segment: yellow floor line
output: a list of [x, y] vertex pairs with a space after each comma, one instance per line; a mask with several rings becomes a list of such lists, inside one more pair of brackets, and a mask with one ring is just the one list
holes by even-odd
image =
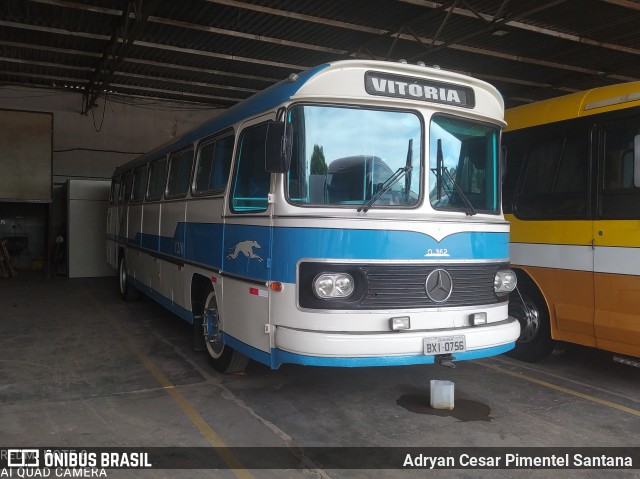
[[[112, 320], [111, 321], [116, 330], [132, 351], [189, 418], [209, 443], [216, 448], [227, 448], [226, 444], [199, 413], [192, 406], [162, 372], [158, 367], [139, 347], [135, 342], [122, 328], [119, 324]], [[224, 449], [218, 449], [217, 452], [223, 460], [230, 468], [236, 477], [244, 479], [253, 479], [253, 475], [245, 468], [235, 456]]]
[[596, 403], [630, 414], [640, 417], [640, 410], [634, 409], [605, 400], [576, 391], [528, 376], [524, 374], [508, 370], [502, 367], [488, 364], [479, 360], [477, 364], [489, 369], [540, 385], [570, 395], [574, 396]]

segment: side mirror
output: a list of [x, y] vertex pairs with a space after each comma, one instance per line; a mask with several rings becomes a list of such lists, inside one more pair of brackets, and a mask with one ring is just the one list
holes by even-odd
[[640, 187], [640, 135], [636, 135], [634, 138], [634, 158], [633, 162], [634, 174], [634, 179], [633, 183], [635, 187]]
[[292, 139], [291, 128], [286, 128], [286, 123], [282, 121], [270, 121], [267, 126], [267, 131], [265, 143], [265, 170], [270, 173], [284, 173], [288, 171], [290, 166], [292, 145]]

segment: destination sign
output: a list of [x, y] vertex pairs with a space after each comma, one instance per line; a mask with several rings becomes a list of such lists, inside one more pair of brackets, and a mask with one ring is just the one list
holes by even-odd
[[472, 88], [448, 83], [403, 76], [393, 75], [385, 73], [369, 71], [365, 73], [365, 91], [371, 95], [418, 100], [429, 102], [449, 104], [469, 108], [473, 108], [475, 104], [474, 92]]

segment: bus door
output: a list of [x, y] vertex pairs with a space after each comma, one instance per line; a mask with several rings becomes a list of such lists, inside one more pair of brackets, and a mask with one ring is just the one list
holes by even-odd
[[228, 182], [235, 138], [232, 129], [217, 136], [199, 143], [196, 155], [192, 196], [192, 200], [187, 203], [185, 242], [185, 254], [187, 260], [201, 265], [205, 265], [216, 271], [220, 270], [222, 266], [223, 238], [223, 221], [225, 209], [225, 200], [224, 195]]
[[593, 319], [594, 296], [593, 275], [592, 223], [589, 206], [589, 182], [590, 176], [589, 145], [592, 135], [588, 129], [569, 129], [554, 133], [547, 131], [531, 139], [531, 145], [528, 149], [528, 160], [524, 168], [522, 185], [515, 201], [516, 216], [525, 220], [516, 224], [512, 230], [512, 260], [514, 264], [532, 266], [531, 275], [542, 291], [551, 310], [551, 316], [555, 321], [555, 338], [595, 346]]
[[[149, 177], [146, 198], [147, 201], [144, 206], [142, 222], [142, 248], [148, 252], [155, 253], [160, 253], [160, 222], [162, 207], [161, 199], [165, 190], [167, 170], [167, 159], [164, 157], [150, 163], [149, 168]], [[155, 291], [161, 291], [161, 262], [158, 256], [152, 255], [146, 258], [145, 274], [146, 278], [145, 283]]]
[[106, 245], [107, 263], [113, 268], [118, 268], [118, 263], [117, 250], [118, 246], [116, 240], [119, 225], [118, 218], [118, 209], [117, 205], [120, 194], [121, 177], [114, 177], [112, 180], [109, 206], [107, 210], [107, 238]]
[[245, 124], [237, 142], [235, 164], [232, 175], [225, 215], [222, 260], [223, 284], [224, 296], [222, 302], [222, 328], [225, 334], [240, 340], [261, 351], [269, 352], [270, 346], [268, 330], [269, 318], [269, 297], [267, 285], [270, 278], [272, 231], [271, 205], [267, 202], [271, 184], [271, 174], [265, 170], [265, 144], [267, 125], [263, 120]]
[[133, 272], [135, 277], [146, 284], [148, 280], [142, 271], [142, 259], [138, 248], [141, 247], [142, 231], [143, 203], [147, 181], [147, 165], [134, 169], [132, 191], [128, 214], [128, 225], [129, 229], [128, 242], [136, 246], [136, 250], [128, 255], [127, 262], [129, 270]]
[[595, 329], [596, 339], [599, 347], [632, 355], [640, 355], [640, 181], [640, 150], [640, 122], [635, 116], [626, 121], [604, 125], [599, 132], [600, 146], [600, 173], [598, 183], [598, 209], [593, 231], [595, 303]]
[[154, 265], [155, 269], [159, 268], [159, 279], [158, 284], [161, 294], [173, 302], [185, 308], [186, 304], [184, 271], [185, 247], [186, 215], [186, 197], [189, 190], [194, 154], [194, 150], [191, 146], [183, 150], [172, 153], [169, 159], [165, 196], [166, 200], [160, 210], [160, 251], [163, 256], [163, 261]]
[[133, 176], [133, 172], [129, 172], [123, 176], [120, 194], [120, 199], [118, 203], [117, 212], [118, 225], [117, 228], [117, 239], [122, 242], [127, 242], [128, 232], [128, 216], [129, 202], [131, 194]]

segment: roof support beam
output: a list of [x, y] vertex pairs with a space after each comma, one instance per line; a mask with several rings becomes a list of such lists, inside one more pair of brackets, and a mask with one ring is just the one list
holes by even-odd
[[[554, 30], [525, 23], [526, 22], [509, 19], [502, 24], [509, 27], [541, 34], [574, 42], [616, 51], [640, 55], [640, 49], [625, 46], [591, 39]], [[450, 10], [455, 14], [460, 16], [481, 18], [489, 22], [492, 17], [488, 15], [480, 13], [476, 13], [468, 9], [450, 7], [444, 4], [425, 0], [400, 0], [398, 1], [432, 9], [439, 9], [445, 7], [446, 10]], [[601, 1], [636, 10], [640, 10], [640, 4], [626, 0], [601, 0]]]
[[89, 110], [96, 106], [95, 102], [102, 92], [107, 89], [117, 67], [121, 63], [144, 26], [155, 5], [156, 0], [129, 0], [126, 11], [123, 12], [97, 67], [84, 94], [83, 101], [82, 113], [87, 114]]
[[[428, 53], [432, 53], [450, 46], [452, 44], [459, 44], [486, 33], [494, 30], [507, 21], [499, 16], [509, 2], [511, 0], [503, 0], [503, 1], [496, 14], [491, 19], [489, 24], [483, 28], [477, 29], [467, 34], [450, 41], [442, 43], [439, 47], [430, 50]], [[514, 18], [516, 19], [520, 19], [539, 11], [547, 9], [559, 4], [568, 1], [566, 0], [552, 0], [545, 3], [537, 5], [535, 8], [521, 13]], [[421, 55], [416, 55], [410, 59], [413, 60], [426, 56], [423, 54]]]
[[[356, 31], [378, 35], [393, 35], [395, 39], [402, 33], [403, 27], [399, 27], [395, 32], [346, 22], [332, 20], [248, 3], [236, 0], [206, 0], [208, 2], [271, 15]], [[591, 39], [525, 23], [521, 21], [510, 19], [502, 25], [513, 28], [520, 29], [588, 45], [631, 54], [640, 55], [640, 49]], [[455, 5], [449, 5], [428, 0], [398, 0], [398, 1], [434, 10], [443, 10], [461, 16], [479, 18], [489, 24], [494, 17], [475, 11], [465, 1], [464, 3], [468, 8], [460, 8]], [[122, 15], [122, 10], [98, 7], [65, 0], [28, 0], [35, 3], [39, 3], [118, 16]], [[613, 4], [625, 8], [636, 10], [640, 10], [640, 4], [629, 0], [599, 0], [605, 3]], [[290, 45], [304, 48], [308, 46], [314, 49], [323, 47], [298, 43]], [[154, 18], [159, 24], [168, 19]], [[244, 35], [239, 32], [228, 31], [228, 34], [237, 34]], [[274, 39], [274, 44], [285, 40]], [[357, 51], [350, 56], [358, 56]], [[365, 50], [364, 46], [359, 51]]]
[[[607, 77], [619, 81], [628, 81], [637, 79], [594, 69], [547, 61], [543, 59], [533, 58], [473, 47], [468, 40], [478, 34], [503, 26], [521, 29], [601, 48], [640, 55], [640, 49], [602, 42], [548, 29], [525, 23], [528, 17], [540, 9], [545, 9], [564, 0], [545, 0], [533, 6], [532, 10], [510, 18], [504, 18], [504, 13], [508, 0], [503, 0], [493, 16], [474, 10], [466, 0], [397, 0], [425, 7], [425, 15], [420, 15], [421, 20], [440, 9], [447, 18], [457, 15], [478, 19], [477, 30], [469, 30], [467, 34], [444, 42], [442, 36], [446, 24], [441, 24], [433, 38], [418, 35], [417, 22], [420, 18], [414, 18], [402, 25], [387, 26], [383, 29], [264, 6], [240, 0], [204, 0], [210, 3], [306, 22], [368, 34], [375, 41], [394, 39], [389, 55], [403, 41], [417, 42], [424, 47], [423, 54], [409, 59], [414, 61], [435, 51], [445, 48], [527, 64], [544, 66], [560, 71]], [[96, 39], [112, 45], [115, 36], [115, 50], [126, 50], [126, 45], [195, 55], [249, 64], [263, 64], [292, 71], [304, 70], [310, 65], [298, 65], [277, 61], [265, 61], [261, 59], [231, 55], [199, 49], [182, 48], [159, 43], [136, 41], [135, 37], [128, 43], [127, 37], [117, 31], [110, 36], [21, 23], [0, 21], [0, 25], [71, 36]], [[159, 17], [147, 16], [146, 21], [233, 37], [336, 55], [355, 56], [366, 53], [372, 58], [378, 58], [368, 50], [365, 42], [357, 51], [346, 51], [322, 45], [322, 41], [309, 44], [281, 38], [267, 37], [230, 29], [225, 29]], [[27, 0], [32, 2], [102, 14], [110, 24], [119, 16], [120, 24], [128, 22], [134, 25], [143, 17], [131, 8], [131, 4], [142, 3], [146, 7], [149, 3], [144, 0], [130, 0], [127, 11], [81, 3], [89, 0]], [[111, 63], [115, 62], [112, 72], [118, 71], [118, 65], [123, 62], [165, 66], [165, 62], [156, 62], [129, 57], [125, 54], [120, 58], [107, 47], [102, 54], [100, 66], [96, 69], [91, 85], [97, 99], [103, 90], [109, 90], [109, 71]], [[628, 0], [599, 0], [623, 8], [638, 9], [638, 5]], [[96, 56], [96, 52], [63, 51], [59, 49], [62, 54]], [[275, 82], [275, 79], [250, 75], [245, 76], [262, 81]], [[212, 74], [241, 77], [229, 72], [210, 70]], [[21, 44], [23, 48], [39, 49], [44, 47]], [[559, 86], [540, 85], [562, 91], [567, 89]], [[84, 108], [96, 101], [85, 99]], [[517, 83], [518, 79], [503, 79], [502, 81]], [[475, 72], [465, 72], [478, 77], [483, 77]], [[191, 67], [185, 67], [194, 71], [205, 72]], [[125, 75], [121, 68], [117, 75]], [[179, 68], [169, 63], [168, 68]], [[102, 78], [94, 79], [101, 73]]]
[[329, 26], [379, 35], [388, 33], [388, 30], [379, 29], [347, 22], [339, 21], [282, 10], [244, 2], [235, 0], [206, 0], [207, 2], [222, 5], [273, 15], [288, 18]]
[[158, 17], [150, 16], [148, 20], [150, 22], [193, 30], [223, 35], [279, 45], [317, 51], [327, 53], [343, 55], [348, 53], [344, 50], [293, 41], [259, 35], [249, 34], [242, 32], [186, 22]]
[[634, 10], [639, 11], [640, 11], [640, 4], [636, 2], [638, 1], [632, 0], [600, 0], [604, 2], [615, 5]]
[[[307, 70], [308, 66], [277, 62], [273, 62], [257, 59], [193, 49], [178, 47], [150, 42], [134, 41], [134, 45], [149, 48], [177, 52], [246, 63], [261, 64], [297, 71]], [[570, 71], [592, 75], [608, 75], [605, 72], [535, 59], [517, 55], [513, 55], [457, 44], [450, 44], [448, 48], [472, 53], [526, 63], [545, 66], [565, 71]], [[5, 26], [49, 33], [104, 40], [108, 40], [107, 36], [28, 24], [12, 22], [0, 21], [0, 26]], [[626, 76], [609, 74], [608, 77], [619, 81], [636, 81], [637, 79]], [[418, 41], [412, 35], [399, 33], [393, 36], [403, 40]], [[427, 37], [420, 37], [423, 44], [430, 44], [432, 39]], [[367, 51], [366, 46], [361, 46], [360, 52]], [[266, 78], [257, 78], [266, 81], [271, 80]], [[369, 53], [370, 58], [376, 57]], [[352, 56], [359, 56], [354, 52]], [[442, 43], [436, 42], [436, 46]]]

